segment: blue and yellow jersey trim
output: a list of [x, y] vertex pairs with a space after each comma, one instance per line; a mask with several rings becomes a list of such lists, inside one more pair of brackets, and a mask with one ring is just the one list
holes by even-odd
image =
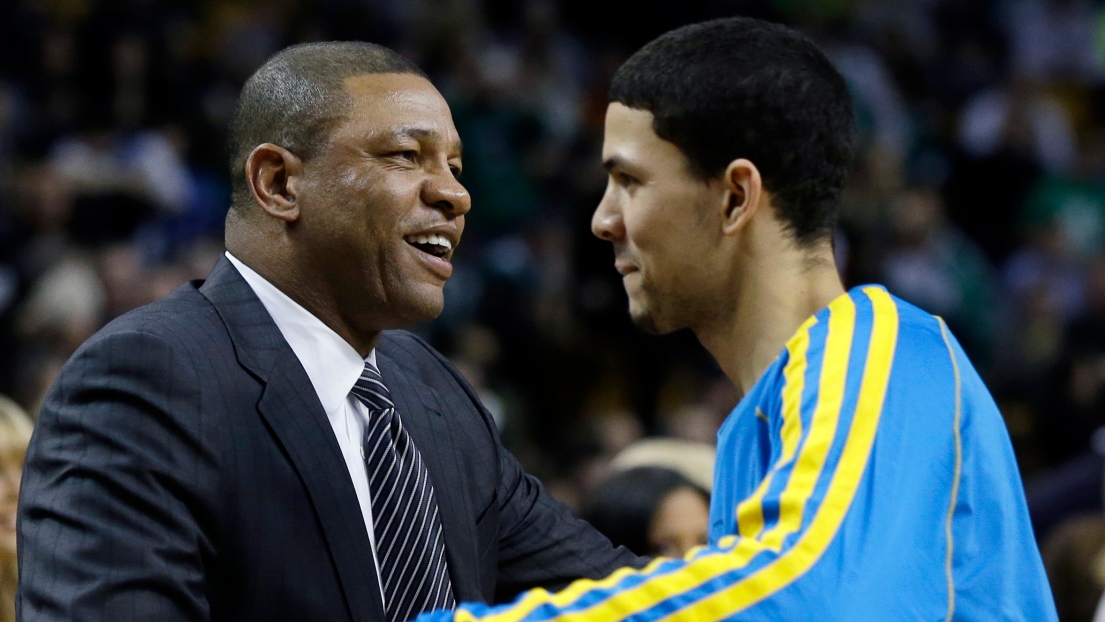
[[540, 589], [527, 592], [512, 604], [496, 607], [466, 604], [453, 611], [425, 615], [424, 620], [454, 619], [459, 622], [507, 622], [651, 620], [686, 621], [727, 619], [770, 598], [781, 590], [802, 580], [834, 541], [860, 487], [879, 427], [899, 333], [899, 313], [895, 301], [883, 288], [869, 287], [834, 300], [827, 309], [805, 322], [786, 345], [781, 402], [782, 421], [772, 466], [753, 493], [734, 507], [736, 530], [710, 546], [694, 550], [682, 559], [657, 559], [642, 570], [623, 569], [602, 580], [579, 580], [557, 594]]

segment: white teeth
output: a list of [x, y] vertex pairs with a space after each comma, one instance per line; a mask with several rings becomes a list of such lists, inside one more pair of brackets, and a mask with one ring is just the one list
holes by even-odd
[[423, 235], [408, 235], [403, 238], [410, 243], [439, 246], [443, 247], [447, 250], [451, 250], [453, 248], [453, 244], [444, 236], [435, 234]]

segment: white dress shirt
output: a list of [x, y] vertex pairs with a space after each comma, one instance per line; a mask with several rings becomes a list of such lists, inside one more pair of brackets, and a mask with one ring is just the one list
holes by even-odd
[[335, 435], [343, 456], [358, 499], [376, 566], [378, 581], [380, 576], [372, 518], [369, 485], [363, 455], [362, 440], [366, 422], [369, 415], [367, 408], [350, 392], [362, 373], [366, 360], [376, 366], [376, 352], [372, 351], [363, 359], [352, 346], [324, 323], [227, 251], [227, 257], [261, 301], [301, 364], [312, 384]]

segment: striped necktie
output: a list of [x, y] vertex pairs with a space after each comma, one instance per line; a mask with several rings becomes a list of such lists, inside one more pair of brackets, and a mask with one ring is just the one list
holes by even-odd
[[404, 428], [380, 373], [371, 363], [366, 362], [365, 369], [351, 391], [368, 409], [369, 415], [363, 438], [363, 446], [370, 491], [377, 559], [380, 570], [386, 616], [389, 622], [406, 621], [425, 611], [456, 608], [447, 569], [439, 510], [428, 471], [419, 452]]

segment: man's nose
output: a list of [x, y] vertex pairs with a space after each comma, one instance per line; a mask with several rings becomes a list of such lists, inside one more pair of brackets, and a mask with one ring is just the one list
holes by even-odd
[[456, 216], [461, 216], [467, 213], [471, 208], [471, 198], [467, 190], [456, 178], [450, 170], [436, 176], [424, 185], [424, 199], [430, 205]]
[[611, 242], [621, 239], [624, 235], [624, 224], [621, 212], [608, 189], [594, 212], [591, 223], [591, 229], [593, 234], [600, 239]]

